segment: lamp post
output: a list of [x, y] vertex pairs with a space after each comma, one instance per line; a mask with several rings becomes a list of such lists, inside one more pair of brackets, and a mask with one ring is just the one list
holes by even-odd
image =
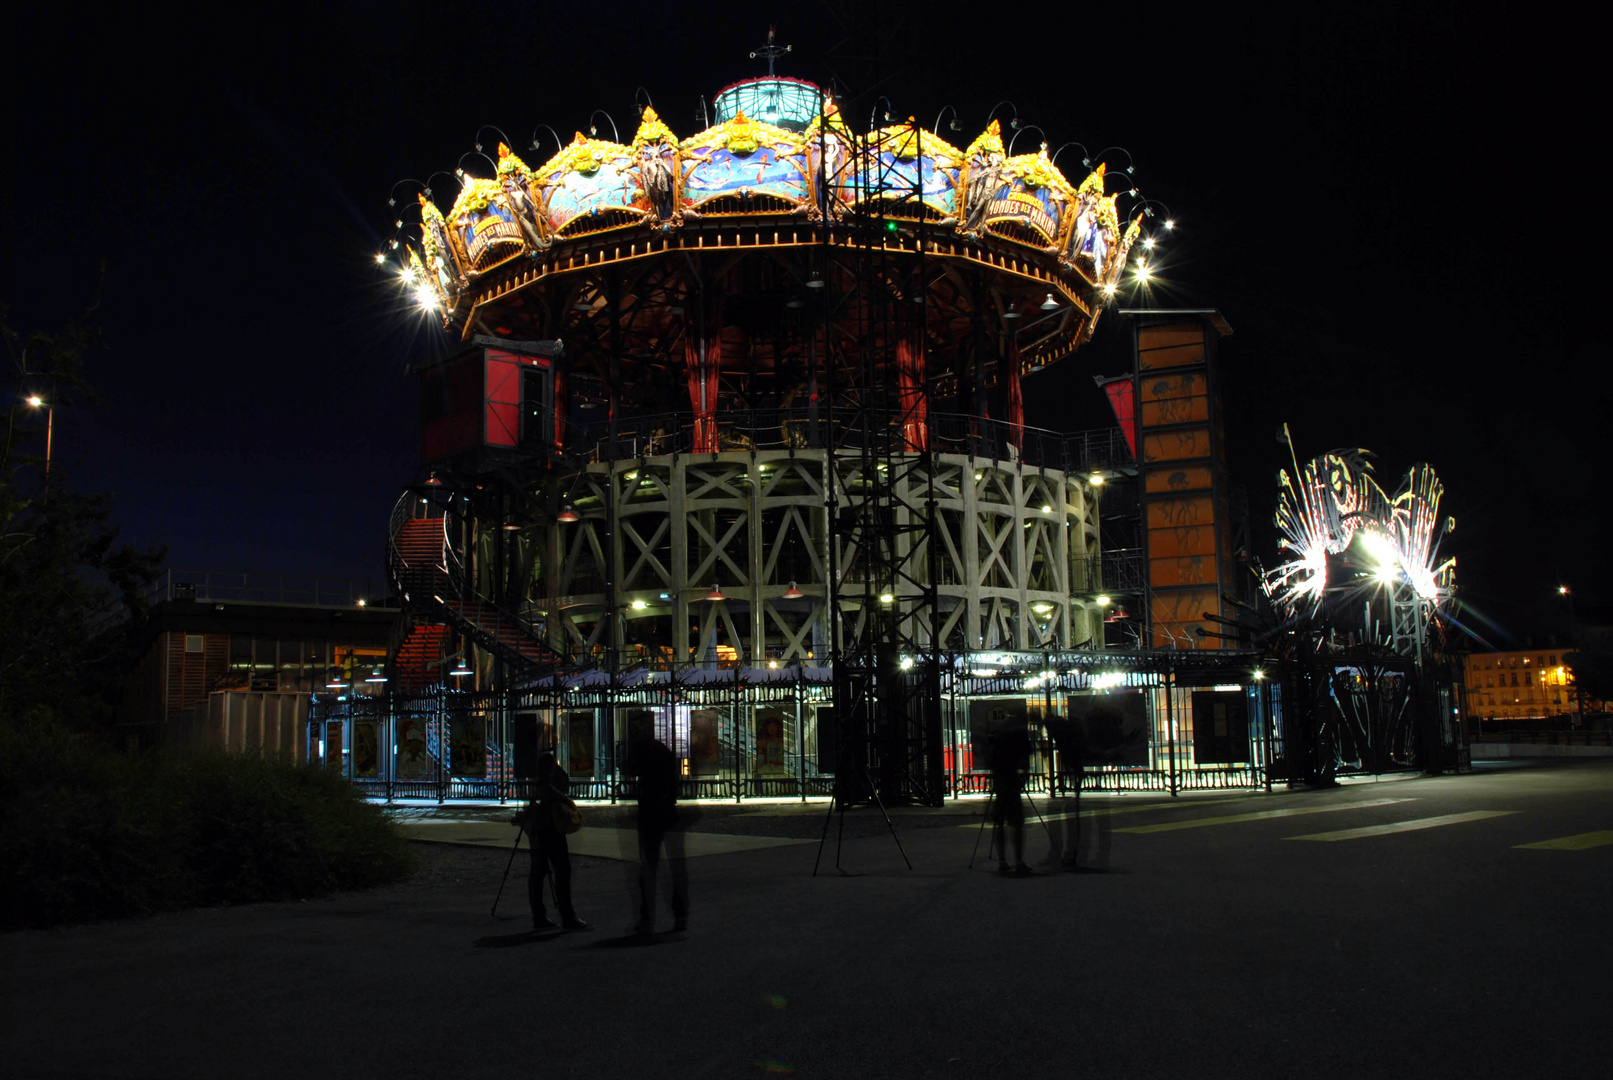
[[[1566, 601], [1569, 617], [1569, 642], [1577, 651], [1578, 646], [1577, 637], [1577, 630], [1572, 590], [1566, 584], [1558, 585], [1557, 593]], [[1576, 714], [1575, 727], [1583, 727], [1584, 722], [1583, 711], [1583, 694], [1576, 677], [1575, 690], [1575, 706]]]
[[48, 493], [50, 478], [50, 467], [52, 454], [53, 432], [53, 405], [38, 395], [30, 395], [25, 402], [32, 408], [36, 409], [45, 408], [47, 417], [47, 422], [43, 485], [44, 491]]

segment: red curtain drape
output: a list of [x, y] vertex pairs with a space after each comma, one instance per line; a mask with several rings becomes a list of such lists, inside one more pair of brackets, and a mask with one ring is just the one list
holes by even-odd
[[1018, 345], [1016, 340], [1010, 344], [1006, 374], [1007, 419], [1009, 426], [1009, 440], [1019, 450], [1023, 451], [1025, 422], [1021, 380], [1021, 359]]
[[562, 361], [557, 360], [555, 364], [553, 390], [553, 435], [555, 448], [563, 451], [565, 446], [567, 415], [567, 380], [565, 367], [561, 366]]
[[903, 437], [903, 447], [906, 452], [928, 450], [927, 399], [925, 381], [925, 365], [923, 324], [915, 322], [905, 326], [897, 344], [898, 395]]
[[719, 451], [719, 443], [716, 416], [718, 398], [721, 352], [720, 326], [714, 318], [708, 322], [705, 353], [702, 358], [698, 329], [693, 324], [686, 327], [684, 338], [688, 384], [694, 420], [692, 451], [699, 453]]

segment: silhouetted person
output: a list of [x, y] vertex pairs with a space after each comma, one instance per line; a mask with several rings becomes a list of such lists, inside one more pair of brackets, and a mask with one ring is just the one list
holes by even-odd
[[1058, 754], [1058, 772], [1065, 787], [1073, 792], [1074, 809], [1063, 818], [1063, 841], [1060, 856], [1062, 866], [1072, 870], [1078, 867], [1081, 829], [1080, 814], [1080, 794], [1085, 772], [1086, 738], [1083, 722], [1073, 718], [1055, 715], [1049, 717], [1046, 724]]
[[554, 753], [546, 751], [540, 756], [531, 799], [526, 810], [526, 825], [531, 843], [531, 866], [528, 885], [529, 899], [535, 930], [553, 929], [558, 925], [547, 916], [543, 896], [544, 876], [553, 873], [556, 904], [561, 921], [557, 924], [567, 930], [577, 931], [593, 929], [591, 924], [577, 917], [571, 899], [571, 866], [566, 835], [559, 827], [559, 821], [570, 803], [568, 774], [557, 762]]
[[635, 931], [641, 934], [654, 933], [658, 867], [664, 843], [672, 879], [672, 908], [675, 931], [686, 930], [688, 913], [687, 876], [676, 802], [678, 778], [677, 760], [669, 748], [653, 738], [640, 738], [633, 744], [633, 767], [637, 779], [640, 911]]
[[[1022, 723], [1015, 723], [1010, 729], [997, 732], [993, 739], [992, 776], [994, 800], [993, 820], [999, 854], [999, 874], [1029, 875], [1031, 871], [1024, 858], [1024, 814], [1021, 796], [1024, 785], [1024, 771], [1028, 769], [1031, 748], [1029, 736]], [[1013, 863], [1010, 867], [1006, 840], [1011, 837], [1013, 849]]]

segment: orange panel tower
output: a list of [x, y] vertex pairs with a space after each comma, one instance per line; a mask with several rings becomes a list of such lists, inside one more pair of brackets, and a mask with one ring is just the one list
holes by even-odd
[[1220, 648], [1234, 644], [1216, 635], [1225, 628], [1204, 618], [1205, 612], [1228, 617], [1222, 594], [1233, 589], [1233, 565], [1223, 419], [1218, 386], [1217, 345], [1232, 329], [1214, 309], [1127, 310], [1133, 322], [1143, 544], [1147, 561], [1149, 639], [1153, 648]]

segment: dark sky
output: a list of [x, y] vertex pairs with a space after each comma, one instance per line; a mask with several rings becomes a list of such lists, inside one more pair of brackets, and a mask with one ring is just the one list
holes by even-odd
[[[832, 71], [859, 97], [844, 110], [861, 127], [877, 93], [928, 127], [946, 104], [958, 109], [966, 145], [1004, 97], [1051, 142], [1128, 148], [1144, 193], [1169, 205], [1181, 226], [1162, 255], [1158, 305], [1219, 307], [1236, 332], [1225, 344], [1231, 463], [1258, 519], [1268, 518], [1284, 453], [1272, 434], [1286, 420], [1302, 455], [1348, 445], [1374, 449], [1387, 488], [1416, 460], [1429, 460], [1443, 476], [1468, 613], [1495, 642], [1550, 626], [1558, 580], [1571, 582], [1582, 607], [1608, 601], [1609, 573], [1599, 551], [1608, 343], [1591, 325], [1606, 230], [1590, 180], [1590, 54], [1573, 32], [1515, 4], [1312, 6], [1272, 18], [1207, 5], [1188, 15], [1155, 6], [1076, 7], [1069, 27], [1004, 10], [861, 4], [847, 26], [834, 6], [700, 5], [421, 5], [389, 1], [262, 9], [251, 17], [33, 5], [13, 32], [8, 89], [1, 292], [20, 327], [57, 325], [92, 296], [99, 261], [109, 263], [100, 313], [111, 345], [89, 371], [102, 400], [58, 413], [57, 455], [77, 486], [114, 491], [127, 537], [170, 546], [173, 566], [380, 578], [387, 511], [415, 468], [416, 399], [402, 367], [442, 338], [403, 306], [372, 260], [392, 230], [387, 198], [394, 181], [452, 169], [486, 123], [508, 132], [522, 152], [540, 122], [568, 137], [600, 107], [629, 139], [640, 86], [678, 135], [694, 132], [698, 97], [762, 69], [748, 58], [772, 20], [794, 49], [779, 71], [822, 80]], [[1124, 368], [1114, 317], [1092, 347], [1037, 377], [1030, 422], [1070, 430], [1105, 420], [1089, 375]], [[1079, 179], [1078, 150], [1059, 159]]]

